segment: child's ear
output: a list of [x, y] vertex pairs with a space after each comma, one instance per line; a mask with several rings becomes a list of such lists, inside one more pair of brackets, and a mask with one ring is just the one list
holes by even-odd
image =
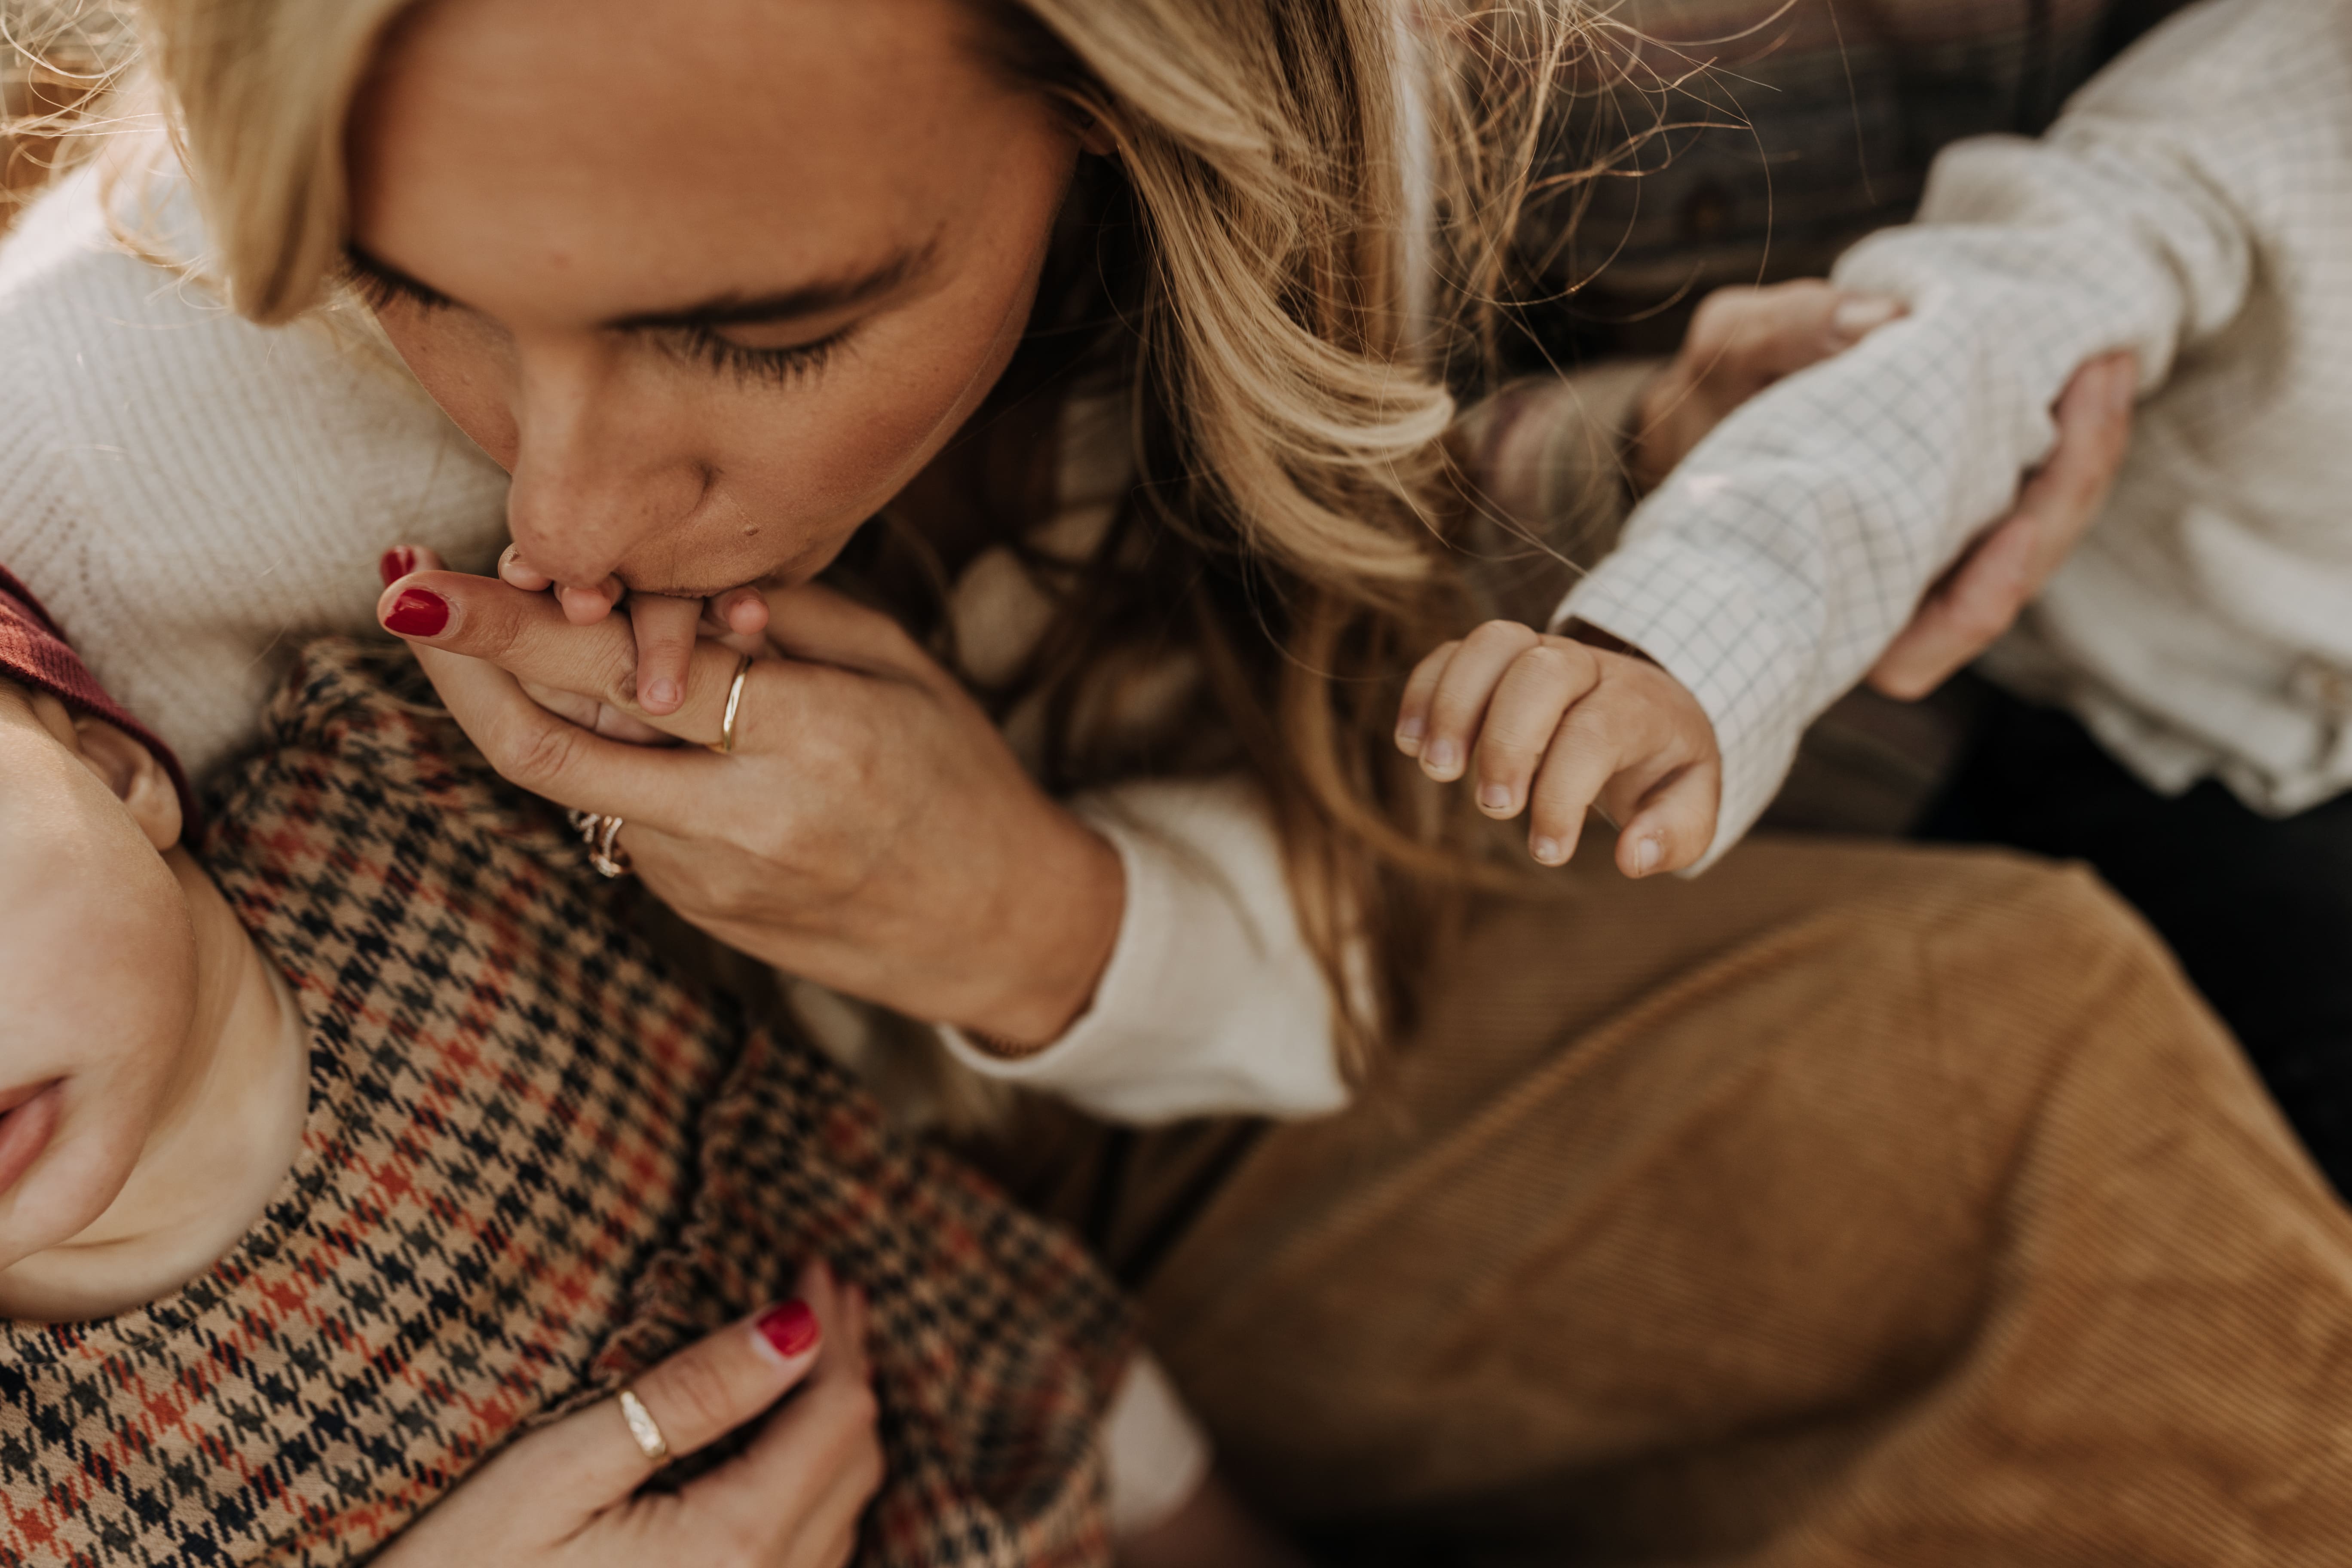
[[72, 720], [79, 752], [85, 765], [113, 791], [152, 846], [161, 853], [179, 843], [184, 825], [178, 793], [168, 772], [147, 746], [106, 721], [78, 715]]

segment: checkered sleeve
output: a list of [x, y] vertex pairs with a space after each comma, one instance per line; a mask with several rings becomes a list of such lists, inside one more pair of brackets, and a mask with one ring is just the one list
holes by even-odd
[[1640, 648], [1689, 687], [1712, 720], [1724, 759], [1724, 795], [1708, 865], [1757, 821], [1785, 773], [1805, 725], [1864, 675], [1909, 618], [1932, 579], [2011, 503], [2019, 479], [2054, 442], [2051, 407], [2071, 374], [2091, 357], [2123, 347], [2138, 353], [2144, 390], [2162, 381], [2179, 348], [2229, 323], [2246, 299], [2258, 261], [2231, 186], [2252, 163], [2229, 139], [2260, 117], [2230, 107], [2252, 84], [2202, 77], [2193, 54], [2146, 49], [2084, 91], [2053, 134], [2038, 142], [2000, 136], [1958, 144], [1938, 159], [1917, 223], [1864, 240], [1835, 269], [1842, 287], [1903, 299], [1909, 313], [1837, 358], [1785, 380], [1726, 419], [1631, 519], [1622, 546], [1566, 595], [1553, 624], [1581, 618]]

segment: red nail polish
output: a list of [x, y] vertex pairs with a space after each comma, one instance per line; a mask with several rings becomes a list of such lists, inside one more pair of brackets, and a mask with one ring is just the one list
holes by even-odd
[[815, 1345], [821, 1335], [821, 1326], [812, 1310], [803, 1301], [797, 1299], [771, 1309], [757, 1320], [758, 1330], [780, 1356], [789, 1359], [801, 1355]]
[[448, 602], [437, 594], [419, 588], [410, 588], [400, 595], [383, 620], [386, 628], [400, 636], [428, 637], [436, 636], [446, 628], [450, 614]]
[[406, 546], [398, 546], [386, 551], [380, 560], [379, 568], [383, 582], [387, 586], [416, 570], [416, 558], [415, 550]]

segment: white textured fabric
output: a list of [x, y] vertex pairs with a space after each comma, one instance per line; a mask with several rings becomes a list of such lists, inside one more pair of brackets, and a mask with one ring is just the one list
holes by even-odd
[[[314, 324], [265, 331], [236, 316], [204, 289], [128, 252], [112, 238], [94, 171], [68, 179], [23, 215], [0, 250], [0, 559], [44, 600], [102, 682], [202, 775], [247, 742], [294, 646], [312, 634], [373, 632], [380, 553], [396, 542], [431, 545], [462, 569], [486, 570], [503, 543], [506, 479], [404, 375]], [[196, 252], [190, 203], [167, 197], [154, 213], [132, 216], [139, 231], [188, 256]]]
[[952, 1028], [940, 1033], [957, 1059], [992, 1077], [1045, 1089], [1109, 1120], [1148, 1124], [1189, 1116], [1233, 1112], [1296, 1117], [1334, 1111], [1349, 1100], [1336, 1060], [1329, 991], [1300, 933], [1269, 814], [1250, 785], [1233, 780], [1206, 783], [1149, 782], [1081, 796], [1074, 807], [1118, 847], [1128, 888], [1122, 928], [1091, 1006], [1059, 1040], [1036, 1054], [1008, 1059], [993, 1056]]
[[1939, 572], [2010, 503], [2018, 479], [2054, 441], [2050, 408], [2073, 370], [2105, 350], [2135, 349], [2148, 399], [2115, 500], [1992, 668], [2073, 708], [2152, 785], [2172, 790], [2215, 773], [2259, 810], [2292, 812], [2352, 784], [2352, 6], [2336, 0], [2222, 0], [2183, 12], [2092, 81], [2041, 142], [1996, 137], [1956, 144], [1937, 160], [1916, 224], [1872, 237], [1838, 264], [1841, 286], [1905, 298], [1911, 313], [1839, 357], [1772, 388], [1726, 420], [1630, 521], [1625, 542], [1559, 607], [1640, 647], [1693, 689], [1714, 722], [1726, 763], [1724, 803], [1710, 860], [1744, 833], [1769, 801], [1808, 722], [1868, 669]]
[[1208, 1438], [1156, 1360], [1140, 1351], [1129, 1363], [1102, 1422], [1100, 1441], [1107, 1475], [1107, 1516], [1115, 1539], [1129, 1539], [1164, 1522], [1193, 1497], [1207, 1478], [1213, 1456]]

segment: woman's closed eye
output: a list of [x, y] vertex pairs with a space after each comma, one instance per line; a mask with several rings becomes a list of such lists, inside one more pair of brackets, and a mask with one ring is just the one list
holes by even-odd
[[451, 309], [456, 303], [449, 297], [379, 261], [352, 247], [347, 250], [342, 279], [372, 311], [381, 314], [397, 304], [426, 312]]
[[675, 356], [747, 384], [782, 386], [819, 373], [856, 331], [854, 323], [807, 342], [772, 347], [744, 345], [707, 326], [685, 326], [657, 330], [656, 338]]

